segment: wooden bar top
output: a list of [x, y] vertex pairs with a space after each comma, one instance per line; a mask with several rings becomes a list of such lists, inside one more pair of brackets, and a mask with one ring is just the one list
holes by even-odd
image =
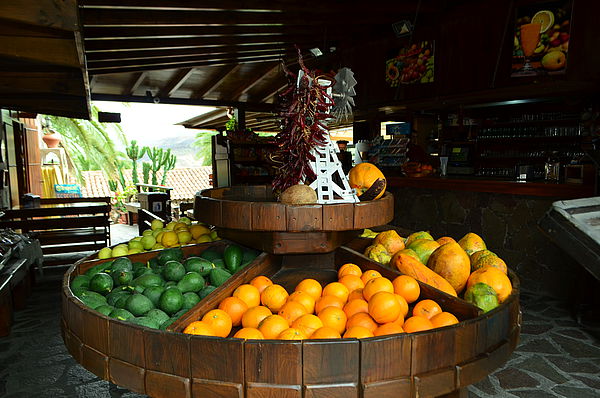
[[461, 176], [452, 176], [442, 177], [438, 176], [418, 177], [407, 177], [395, 175], [386, 176], [388, 187], [394, 188], [405, 187], [432, 189], [479, 192], [496, 193], [529, 196], [564, 198], [581, 198], [594, 196], [595, 192], [593, 185], [572, 184], [547, 182], [543, 181], [522, 181], [494, 179], [484, 179], [479, 177]]

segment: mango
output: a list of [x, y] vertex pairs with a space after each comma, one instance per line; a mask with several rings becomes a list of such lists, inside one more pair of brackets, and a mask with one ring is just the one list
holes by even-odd
[[470, 262], [469, 257], [465, 251], [456, 243], [451, 242], [441, 246], [434, 251], [428, 259], [427, 266], [447, 280], [458, 294], [464, 289], [470, 274]]
[[421, 239], [426, 239], [433, 240], [433, 237], [426, 231], [420, 231], [412, 233], [408, 236], [405, 242], [405, 246], [407, 246], [411, 244], [414, 240]]
[[448, 236], [445, 236], [438, 238], [436, 241], [440, 246], [450, 242], [456, 242], [454, 238]]
[[388, 253], [392, 255], [401, 250], [405, 248], [405, 239], [400, 236], [395, 230], [387, 230], [379, 233], [374, 239], [373, 244], [379, 244], [383, 245]]
[[471, 263], [471, 273], [479, 269], [484, 268], [489, 266], [497, 268], [507, 275], [507, 266], [505, 262], [498, 256], [494, 253], [488, 250], [482, 250], [472, 254], [470, 257]]
[[469, 255], [473, 253], [487, 248], [485, 243], [481, 237], [474, 233], [468, 233], [460, 239], [458, 243], [463, 250]]
[[417, 255], [419, 259], [423, 264], [427, 264], [427, 262], [430, 256], [440, 245], [440, 244], [433, 240], [425, 239], [417, 239], [412, 242], [408, 247], [408, 248], [413, 250]]
[[400, 251], [393, 256], [389, 264], [397, 269], [402, 273], [405, 274], [455, 297], [457, 296], [455, 289], [451, 286], [449, 282], [441, 276], [433, 271], [423, 264], [416, 258], [409, 254], [410, 249]]
[[391, 255], [387, 251], [383, 245], [379, 244], [373, 244], [365, 249], [364, 255], [373, 260], [385, 265], [388, 265], [391, 259]]

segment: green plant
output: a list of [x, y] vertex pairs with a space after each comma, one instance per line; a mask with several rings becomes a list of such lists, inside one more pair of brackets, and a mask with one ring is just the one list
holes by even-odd
[[[161, 185], [166, 181], [166, 175], [168, 171], [174, 168], [176, 161], [176, 156], [171, 153], [170, 149], [164, 150], [161, 148], [154, 147], [152, 148], [145, 147], [144, 149], [151, 161], [150, 168], [151, 173], [152, 171], [152, 185], [158, 185], [158, 173], [161, 168], [163, 168], [163, 176], [162, 180]], [[144, 176], [145, 179], [145, 173]]]
[[137, 160], [143, 157], [145, 153], [146, 147], [139, 148], [136, 141], [132, 140], [126, 150], [127, 155], [132, 162], [132, 180], [134, 185], [139, 183], [137, 168]]
[[152, 167], [151, 163], [145, 162], [142, 163], [143, 183], [145, 184], [149, 184], [150, 172]]

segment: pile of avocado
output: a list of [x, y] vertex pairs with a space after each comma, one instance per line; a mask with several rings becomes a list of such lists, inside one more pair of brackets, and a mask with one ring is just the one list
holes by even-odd
[[190, 256], [184, 259], [184, 252], [179, 248], [170, 248], [162, 250], [156, 257], [150, 259], [147, 263], [133, 262], [127, 257], [122, 257], [99, 264], [87, 270], [85, 274], [76, 276], [71, 282], [70, 287], [73, 293], [77, 297], [87, 306], [109, 317], [156, 329], [164, 329], [171, 324], [229, 278], [232, 274], [249, 264], [259, 253], [253, 250], [245, 249], [233, 244], [227, 246], [222, 253], [212, 249], [207, 249], [198, 256]]

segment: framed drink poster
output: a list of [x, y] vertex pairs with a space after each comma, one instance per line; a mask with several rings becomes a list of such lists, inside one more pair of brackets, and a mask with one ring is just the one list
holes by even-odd
[[512, 68], [511, 77], [560, 74], [564, 74], [566, 70], [569, 45], [572, 10], [572, 0], [557, 1], [533, 4], [517, 8], [513, 45]]
[[431, 83], [434, 81], [434, 41], [422, 41], [399, 49], [398, 55], [386, 61], [386, 81], [391, 87], [395, 87], [400, 84]]

